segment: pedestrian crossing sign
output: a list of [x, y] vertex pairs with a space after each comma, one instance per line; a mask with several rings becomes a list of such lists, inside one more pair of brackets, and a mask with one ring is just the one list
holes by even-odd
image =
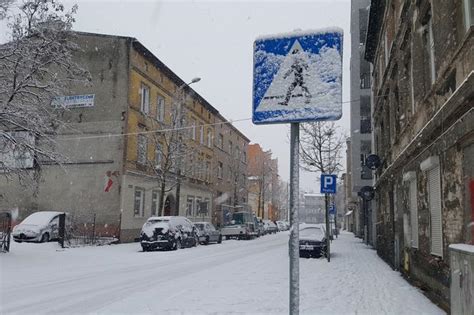
[[343, 31], [339, 28], [329, 28], [317, 31], [298, 31], [280, 35], [259, 37], [254, 44], [253, 100], [253, 123], [260, 124], [285, 123], [311, 121], [338, 120], [342, 115], [342, 51]]

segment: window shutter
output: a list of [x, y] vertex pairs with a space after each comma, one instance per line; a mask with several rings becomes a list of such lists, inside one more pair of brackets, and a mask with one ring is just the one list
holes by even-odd
[[410, 212], [411, 234], [411, 246], [417, 248], [418, 248], [418, 220], [417, 197], [417, 186], [416, 179], [410, 181], [409, 191], [410, 197]]
[[443, 256], [442, 228], [441, 203], [441, 194], [440, 173], [440, 169], [438, 165], [428, 171], [428, 178], [429, 200], [429, 205], [431, 217], [431, 253], [438, 256]]

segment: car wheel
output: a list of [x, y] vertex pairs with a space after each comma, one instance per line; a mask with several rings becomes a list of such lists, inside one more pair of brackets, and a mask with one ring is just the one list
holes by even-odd
[[41, 238], [41, 243], [44, 243], [49, 242], [50, 238], [49, 234], [48, 233], [44, 233]]
[[148, 247], [149, 246], [143, 246], [142, 244], [142, 250], [143, 252], [147, 252], [149, 250]]
[[220, 235], [217, 242], [219, 244], [223, 243], [222, 242], [222, 236]]
[[205, 245], [209, 245], [210, 240], [208, 235], [207, 237], [206, 235]]

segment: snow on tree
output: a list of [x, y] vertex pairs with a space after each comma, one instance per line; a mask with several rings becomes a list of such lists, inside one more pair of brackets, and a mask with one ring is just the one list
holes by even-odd
[[77, 6], [68, 11], [56, 0], [25, 0], [18, 4], [12, 0], [2, 0], [0, 7], [0, 18], [8, 20], [9, 41], [0, 45], [0, 171], [7, 176], [18, 174], [20, 178], [27, 174], [26, 169], [31, 168], [40, 169], [43, 163], [60, 163], [66, 159], [58, 153], [55, 144], [54, 137], [63, 125], [60, 119], [61, 114], [65, 109], [62, 105], [54, 101], [58, 97], [66, 94], [71, 85], [86, 84], [90, 79], [89, 73], [73, 61], [73, 55], [79, 48], [74, 42], [74, 35], [71, 31]]

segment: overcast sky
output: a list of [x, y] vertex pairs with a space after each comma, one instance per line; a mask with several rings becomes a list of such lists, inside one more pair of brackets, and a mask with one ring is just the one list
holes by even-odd
[[[342, 1], [331, 0], [295, 1], [154, 1], [113, 1], [109, 0], [79, 1], [62, 0], [68, 5], [76, 2], [79, 7], [74, 28], [75, 30], [135, 37], [186, 82], [195, 77], [202, 77], [201, 81], [192, 87], [229, 120], [251, 118], [252, 92], [253, 42], [257, 36], [288, 32], [298, 29], [306, 30], [337, 26], [344, 29], [343, 102], [349, 100], [350, 21], [350, 0]], [[255, 126], [248, 120], [233, 124], [240, 130], [254, 143], [258, 143], [266, 150], [271, 150], [279, 162], [279, 172], [283, 180], [289, 180], [289, 125], [275, 125]], [[300, 189], [318, 191], [315, 174], [300, 171]], [[343, 118], [338, 122], [349, 135], [349, 103], [343, 103]]]

